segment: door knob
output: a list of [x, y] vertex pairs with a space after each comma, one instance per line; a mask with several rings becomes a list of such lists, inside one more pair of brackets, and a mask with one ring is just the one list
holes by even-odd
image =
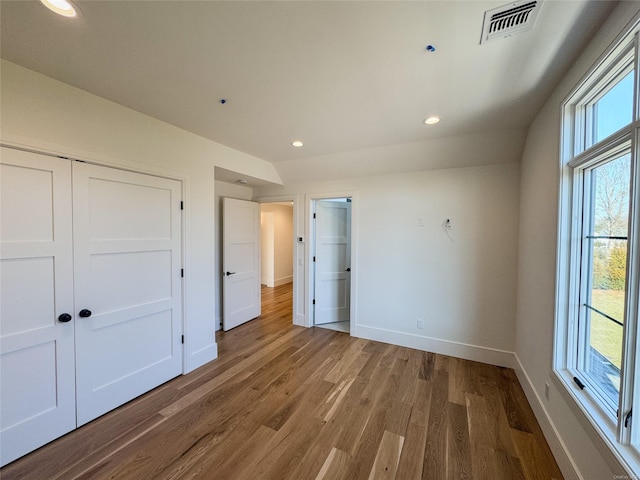
[[226, 274], [226, 276], [228, 276], [236, 274], [236, 272], [231, 272], [227, 271]]
[[67, 313], [62, 313], [64, 314], [59, 315], [58, 320], [59, 321], [63, 323], [69, 322], [72, 318], [72, 316], [71, 315]]
[[79, 312], [79, 316], [83, 318], [91, 317], [92, 313], [90, 310], [86, 309], [83, 309]]
[[350, 272], [351, 270], [350, 266], [349, 268], [346, 269], [345, 272]]

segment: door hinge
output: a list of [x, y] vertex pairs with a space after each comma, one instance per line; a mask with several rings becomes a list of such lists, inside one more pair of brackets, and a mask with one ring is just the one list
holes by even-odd
[[180, 209], [183, 210], [184, 210], [184, 203], [182, 200], [180, 203]]
[[313, 256], [313, 262], [316, 262], [316, 256]]
[[314, 299], [313, 298], [312, 304], [315, 305], [316, 304], [316, 300]]
[[182, 267], [181, 272], [181, 278], [184, 278], [184, 270]]
[[181, 343], [184, 344], [184, 335], [181, 335]]
[[316, 219], [316, 213], [313, 213], [313, 219]]

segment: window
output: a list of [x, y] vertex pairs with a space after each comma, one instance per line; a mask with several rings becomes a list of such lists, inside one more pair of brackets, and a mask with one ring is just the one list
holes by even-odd
[[593, 105], [594, 119], [594, 141], [599, 142], [621, 128], [631, 123], [632, 117], [633, 81], [633, 71], [630, 71], [623, 77], [610, 89]]
[[[555, 371], [577, 403], [624, 460], [635, 475], [640, 475], [640, 350], [638, 308], [640, 297], [640, 142], [638, 59], [640, 19], [636, 19], [634, 26], [621, 35], [616, 43], [573, 91], [563, 105], [561, 205], [560, 209]], [[635, 405], [638, 411], [635, 427], [631, 417]]]
[[619, 393], [623, 335], [626, 279], [627, 268], [630, 167], [630, 153], [622, 152], [601, 164], [579, 171], [584, 183], [583, 187], [580, 255], [581, 263], [579, 285], [577, 368], [601, 397], [604, 404], [613, 412], [617, 411]]

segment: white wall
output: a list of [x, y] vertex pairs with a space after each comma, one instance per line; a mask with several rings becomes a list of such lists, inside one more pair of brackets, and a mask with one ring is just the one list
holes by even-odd
[[280, 183], [280, 178], [270, 163], [234, 150], [177, 128], [111, 102], [3, 60], [0, 69], [0, 106], [2, 126], [0, 137], [4, 143], [101, 163], [179, 178], [183, 180], [185, 207], [185, 285], [184, 308], [185, 343], [186, 354], [185, 369], [189, 371], [216, 357], [214, 282], [216, 270], [214, 266], [214, 225], [216, 214], [214, 207], [214, 167], [218, 166], [264, 180]]
[[[551, 371], [554, 339], [554, 320], [559, 182], [560, 166], [560, 117], [562, 101], [632, 17], [640, 6], [637, 2], [623, 2], [616, 10], [551, 96], [530, 127], [521, 167], [521, 198], [520, 213], [516, 353], [520, 363], [518, 371], [519, 377], [564, 473], [569, 478], [576, 478], [571, 469], [576, 468], [579, 478], [601, 480], [625, 473], [593, 428], [554, 379]], [[550, 401], [544, 400], [544, 385], [548, 380], [551, 384]], [[562, 449], [564, 443], [567, 455]]]
[[270, 287], [282, 285], [293, 281], [293, 206], [285, 205], [263, 203], [261, 206], [262, 215], [271, 214], [264, 217], [267, 223], [271, 222], [271, 225], [267, 225], [267, 229], [272, 237], [262, 244], [263, 261], [262, 283]]
[[[356, 258], [352, 279], [356, 308], [355, 335], [504, 365], [512, 365], [514, 344], [515, 293], [519, 191], [519, 167], [517, 163], [410, 173], [253, 189], [255, 197], [278, 195], [295, 195], [299, 205], [303, 205], [307, 194], [339, 192], [356, 192], [353, 201], [353, 218]], [[298, 209], [297, 236], [305, 236], [308, 205]], [[441, 226], [446, 217], [451, 220], [453, 242], [448, 238]], [[425, 329], [417, 329], [418, 318], [425, 320]]]
[[274, 287], [275, 253], [274, 249], [275, 225], [273, 212], [269, 212], [261, 211], [261, 242], [260, 246], [261, 250], [261, 284], [270, 287]]
[[223, 313], [222, 308], [222, 253], [222, 235], [223, 215], [222, 198], [226, 197], [244, 200], [251, 200], [254, 190], [250, 187], [219, 181], [215, 181], [215, 216], [216, 220], [215, 225], [215, 238], [214, 242], [215, 250], [214, 268], [215, 274], [215, 329], [219, 331], [222, 327], [222, 317]]

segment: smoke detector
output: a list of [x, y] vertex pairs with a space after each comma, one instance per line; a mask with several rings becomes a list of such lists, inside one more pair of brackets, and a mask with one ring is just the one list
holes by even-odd
[[513, 2], [485, 12], [481, 40], [481, 44], [491, 41], [512, 36], [529, 30], [533, 27], [541, 6], [541, 0], [520, 0], [522, 1]]

